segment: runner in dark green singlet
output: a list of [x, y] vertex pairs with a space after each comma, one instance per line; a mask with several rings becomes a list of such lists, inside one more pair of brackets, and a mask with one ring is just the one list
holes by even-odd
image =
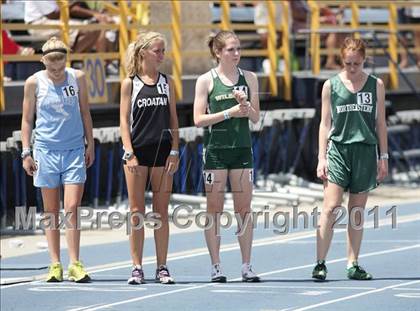
[[[335, 209], [341, 206], [344, 191], [350, 190], [347, 212], [349, 216], [348, 233], [348, 254], [347, 275], [349, 279], [364, 280], [372, 280], [372, 275], [359, 266], [358, 261], [363, 231], [363, 214], [366, 204], [369, 190], [375, 188], [386, 176], [388, 171], [387, 136], [384, 101], [385, 97], [385, 90], [382, 80], [367, 74], [362, 70], [365, 59], [365, 43], [360, 39], [346, 38], [341, 49], [341, 54], [344, 70], [324, 83], [322, 94], [322, 109], [319, 133], [319, 150], [317, 172], [317, 176], [324, 181], [324, 201], [317, 236], [317, 262], [312, 274], [316, 280], [325, 280], [327, 273], [325, 261], [329, 247], [331, 243], [336, 214]], [[379, 148], [379, 157], [377, 152]]]
[[238, 225], [238, 236], [242, 257], [242, 280], [246, 282], [258, 282], [259, 278], [254, 272], [250, 263], [253, 230], [250, 205], [252, 197], [253, 179], [253, 166], [249, 120], [256, 124], [259, 118], [258, 82], [255, 74], [238, 68], [240, 57], [240, 43], [236, 35], [230, 31], [222, 31], [210, 38], [209, 43], [210, 52], [217, 61], [218, 65], [213, 69], [199, 77], [197, 81], [194, 105], [194, 121], [197, 127], [205, 127], [204, 148], [204, 177], [207, 199], [207, 214], [214, 222], [205, 231], [205, 236], [211, 259], [211, 282], [226, 282], [226, 277], [222, 271], [220, 261], [220, 235], [218, 235], [220, 225], [219, 216], [223, 211], [225, 189], [228, 177], [231, 185], [235, 211], [242, 221]]

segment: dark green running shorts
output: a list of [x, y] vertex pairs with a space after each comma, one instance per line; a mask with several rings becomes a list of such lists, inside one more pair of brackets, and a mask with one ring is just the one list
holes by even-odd
[[230, 169], [236, 169], [253, 168], [253, 157], [252, 148], [234, 148], [232, 149], [204, 149], [203, 154], [204, 170]]
[[328, 179], [329, 181], [342, 187], [347, 191], [348, 189], [352, 193], [362, 193], [376, 188], [378, 184], [376, 179], [377, 175], [377, 145], [361, 143], [341, 144], [333, 141], [329, 141], [327, 154], [328, 172]]

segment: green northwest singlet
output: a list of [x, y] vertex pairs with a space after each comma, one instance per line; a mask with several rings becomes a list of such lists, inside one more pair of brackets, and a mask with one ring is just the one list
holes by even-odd
[[377, 98], [376, 89], [377, 91], [377, 79], [374, 75], [369, 75], [363, 88], [357, 93], [350, 92], [343, 83], [338, 74], [330, 79], [331, 87], [331, 100], [332, 126], [329, 135], [329, 139], [339, 143], [345, 144], [356, 143], [377, 144], [376, 128]]
[[[210, 126], [204, 131], [204, 147], [208, 149], [249, 148], [252, 146], [249, 125], [249, 120], [246, 116], [242, 118], [232, 118]], [[208, 113], [216, 113], [230, 108], [238, 104], [232, 92], [235, 90], [244, 91], [249, 100], [250, 97], [250, 93], [243, 71], [238, 68], [239, 74], [238, 82], [233, 86], [226, 86], [221, 80], [214, 69], [210, 70], [213, 78], [213, 88], [208, 96], [208, 103], [207, 107]]]

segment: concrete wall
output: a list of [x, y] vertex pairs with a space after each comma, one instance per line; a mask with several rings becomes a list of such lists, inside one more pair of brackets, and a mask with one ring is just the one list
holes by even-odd
[[[183, 75], [190, 74], [201, 74], [208, 70], [212, 67], [211, 57], [206, 44], [206, 40], [211, 30], [209, 29], [182, 29], [181, 46], [182, 51], [193, 50], [202, 50], [207, 53], [203, 56], [183, 57], [182, 61]], [[181, 23], [190, 24], [211, 24], [211, 12], [209, 2], [205, 1], [181, 1]], [[150, 16], [150, 22], [152, 25], [163, 24], [167, 24], [171, 23], [172, 6], [170, 1], [150, 1], [150, 7], [151, 11]], [[154, 30], [162, 33], [166, 36], [168, 43], [167, 51], [172, 50], [172, 37], [170, 29], [159, 29], [157, 26]], [[172, 73], [172, 61], [168, 58], [162, 66], [161, 70], [168, 73]]]

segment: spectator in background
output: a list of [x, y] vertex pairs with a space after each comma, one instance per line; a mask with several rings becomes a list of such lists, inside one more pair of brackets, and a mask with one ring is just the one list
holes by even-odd
[[[98, 52], [109, 52], [114, 50], [112, 40], [107, 40], [107, 31], [103, 30], [84, 30], [70, 29], [69, 34], [70, 40], [69, 45], [73, 52], [90, 52], [93, 48]], [[26, 23], [37, 25], [42, 24], [60, 24], [60, 11], [58, 6], [55, 1], [25, 1], [25, 12], [24, 19]], [[88, 24], [93, 22], [104, 23], [114, 23], [111, 16], [90, 9], [83, 2], [77, 1], [69, 1], [69, 12], [70, 16], [69, 25], [75, 25]], [[29, 34], [48, 37], [56, 36], [60, 36], [60, 29], [30, 29]], [[112, 62], [107, 63], [107, 73], [115, 74], [119, 71]]]
[[[402, 24], [420, 24], [420, 6], [414, 6], [412, 7], [401, 8], [398, 12], [399, 22]], [[409, 65], [408, 55], [405, 49], [401, 53], [401, 57], [399, 66], [402, 68], [407, 68]], [[416, 49], [420, 49], [420, 30], [414, 30], [413, 32], [414, 46]], [[409, 45], [407, 40], [406, 35], [409, 31], [403, 31], [401, 41], [406, 48]], [[416, 52], [416, 64], [420, 69], [420, 52]]]
[[[289, 0], [292, 14], [292, 32], [295, 33], [302, 29], [309, 29], [310, 27], [309, 18], [310, 20], [310, 10], [305, 0]], [[341, 67], [337, 61], [333, 50], [341, 45], [341, 43], [343, 40], [342, 36], [336, 33], [330, 33], [325, 35], [321, 35], [321, 39], [325, 42], [325, 46], [328, 52], [326, 61], [324, 67], [326, 69], [330, 69], [337, 70], [341, 68]], [[336, 14], [332, 10], [327, 7], [321, 7], [320, 14], [320, 22], [324, 24], [329, 24], [333, 26], [338, 24], [338, 20]]]
[[[267, 4], [265, 1], [256, 1], [254, 5], [254, 24], [257, 26], [265, 26], [265, 28], [259, 28], [255, 31], [260, 35], [261, 49], [267, 49], [268, 34], [268, 30], [267, 26], [269, 23]], [[281, 22], [282, 8], [280, 2], [275, 2], [275, 10], [276, 8], [275, 17], [275, 27], [277, 28], [280, 26]], [[266, 74], [270, 72], [270, 64], [267, 58], [262, 63], [263, 70]], [[281, 44], [281, 32], [277, 30], [276, 48], [279, 48]], [[281, 72], [281, 67], [283, 66], [279, 61], [278, 68]]]
[[[16, 43], [9, 35], [6, 30], [2, 30], [2, 37], [3, 51], [3, 55], [11, 55], [15, 54], [24, 55], [33, 55], [35, 52], [33, 48], [31, 47], [23, 47]], [[4, 76], [4, 81], [9, 81], [12, 79], [9, 77]]]

